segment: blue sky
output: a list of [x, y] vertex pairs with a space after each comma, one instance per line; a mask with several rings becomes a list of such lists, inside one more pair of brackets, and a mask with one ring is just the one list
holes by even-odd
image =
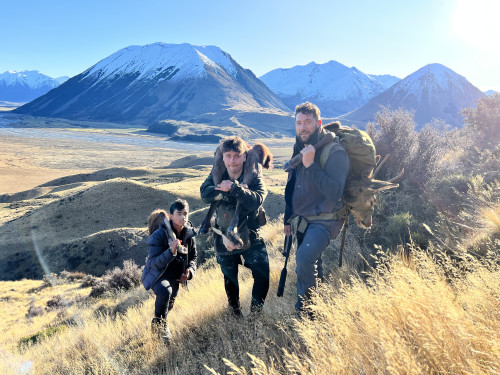
[[0, 5], [1, 16], [0, 29], [0, 73], [9, 70], [39, 70], [52, 77], [76, 75], [118, 50], [130, 45], [142, 45], [157, 42], [218, 46], [230, 54], [239, 64], [260, 76], [275, 68], [287, 68], [312, 62], [323, 63], [333, 59], [347, 66], [354, 66], [367, 74], [391, 74], [403, 78], [429, 63], [440, 63], [462, 75], [482, 90], [494, 89], [500, 92], [500, 34], [497, 27], [500, 4], [498, 0], [449, 0], [391, 1], [263, 0], [242, 1], [236, 0], [186, 0], [182, 1], [160, 0], [74, 0], [70, 1], [40, 0], [1, 0]]

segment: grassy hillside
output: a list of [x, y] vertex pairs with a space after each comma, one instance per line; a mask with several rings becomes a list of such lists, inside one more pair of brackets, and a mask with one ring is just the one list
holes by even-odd
[[[210, 254], [210, 236], [197, 236], [200, 251], [207, 255], [188, 291], [182, 287], [169, 321], [175, 338], [167, 347], [149, 333], [155, 298], [139, 286], [116, 290], [104, 282], [113, 275], [127, 280], [140, 273], [145, 254], [145, 218], [151, 209], [179, 196], [190, 200], [193, 223], [198, 226], [207, 208], [198, 199], [198, 188], [209, 171], [208, 155], [182, 156], [168, 167], [115, 169], [86, 173], [72, 173], [26, 191], [17, 190], [2, 197], [0, 208], [0, 235], [12, 245], [0, 248], [5, 275], [18, 269], [27, 273], [47, 258], [44, 280], [0, 281], [0, 373], [73, 374], [361, 374], [492, 374], [500, 372], [500, 157], [499, 121], [500, 95], [466, 112], [466, 127], [456, 132], [429, 125], [416, 133], [411, 113], [401, 111], [383, 112], [369, 130], [380, 153], [393, 155], [377, 177], [385, 180], [397, 174], [402, 167], [407, 171], [398, 189], [380, 195], [372, 229], [365, 232], [351, 225], [344, 254], [344, 267], [338, 269], [339, 239], [331, 242], [324, 255], [324, 267], [328, 275], [310, 305], [317, 319], [296, 321], [293, 308], [296, 284], [293, 254], [288, 269], [288, 280], [284, 298], [275, 297], [283, 259], [279, 252], [283, 239], [281, 219], [285, 174], [277, 169], [264, 173], [270, 191], [264, 206], [272, 221], [261, 230], [270, 253], [271, 287], [262, 315], [249, 313], [251, 276], [243, 267], [241, 289], [244, 319], [237, 319], [228, 314], [222, 275]], [[85, 272], [62, 272], [63, 267], [71, 266], [70, 257], [82, 257], [73, 262]], [[290, 147], [279, 148], [277, 144], [278, 166], [289, 155]], [[94, 298], [96, 286], [105, 285], [105, 292]], [[114, 155], [107, 162], [114, 167], [122, 167]], [[31, 253], [36, 259], [14, 258]], [[138, 265], [124, 261], [130, 256]]]
[[[495, 373], [500, 367], [499, 331], [500, 269], [494, 259], [486, 262], [469, 259], [457, 264], [447, 256], [435, 257], [443, 252], [439, 244], [425, 251], [414, 248], [391, 255], [384, 253], [377, 255], [374, 268], [365, 275], [356, 273], [362, 251], [352, 235], [348, 236], [344, 267], [337, 268], [339, 240], [333, 241], [325, 253], [325, 268], [329, 274], [329, 281], [322, 286], [311, 307], [318, 314], [315, 321], [297, 321], [294, 314], [295, 288], [294, 259], [292, 255], [284, 298], [275, 297], [283, 259], [279, 252], [283, 239], [281, 220], [277, 217], [282, 210], [283, 179], [278, 171], [269, 171], [265, 177], [270, 189], [266, 207], [273, 220], [261, 230], [269, 249], [271, 268], [271, 289], [262, 315], [252, 315], [249, 311], [251, 274], [242, 268], [241, 296], [245, 317], [237, 319], [228, 314], [221, 270], [212, 259], [203, 264], [187, 290], [182, 288], [169, 320], [175, 338], [167, 347], [149, 332], [155, 297], [139, 286], [133, 289], [107, 293], [98, 298], [89, 298], [90, 289], [83, 274], [62, 273], [54, 279], [1, 282], [0, 319], [2, 323], [0, 373], [12, 374], [30, 370], [34, 373], [172, 374], [225, 373], [245, 374], [420, 373]], [[86, 182], [80, 186], [69, 176], [70, 194], [54, 197], [52, 202], [34, 209], [27, 217], [40, 215], [41, 234], [39, 242], [53, 240], [52, 247], [43, 248], [42, 255], [52, 271], [64, 269], [78, 253], [82, 258], [77, 264], [87, 268], [85, 273], [102, 274], [107, 267], [102, 264], [110, 258], [119, 266], [124, 259], [140, 254], [136, 262], [140, 267], [145, 262], [145, 216], [152, 207], [180, 196], [189, 200], [193, 210], [192, 222], [201, 222], [205, 209], [197, 199], [199, 185], [208, 170], [202, 169], [161, 171], [164, 180], [148, 177], [155, 184], [146, 184], [144, 174], [127, 179], [113, 175], [108, 180]], [[487, 238], [493, 239], [500, 234], [497, 211], [489, 209], [479, 227], [488, 226]], [[30, 228], [16, 221], [26, 219], [22, 216], [13, 223], [6, 223], [1, 228], [8, 234], [7, 228]], [[126, 218], [108, 210], [116, 204], [131, 214]], [[467, 237], [455, 247], [470, 246], [471, 238]], [[54, 222], [58, 214], [65, 224], [58, 228]], [[111, 257], [112, 243], [119, 256]], [[200, 237], [201, 248], [209, 239]], [[113, 195], [125, 197], [115, 201]], [[72, 218], [71, 212], [82, 213]], [[86, 223], [78, 228], [78, 221]], [[62, 188], [53, 194], [65, 192]], [[89, 246], [82, 252], [80, 246]]]
[[[277, 250], [281, 243], [280, 222], [273, 222], [263, 232], [269, 247], [271, 262], [271, 288], [263, 314], [254, 316], [249, 313], [251, 275], [244, 270], [241, 291], [245, 317], [239, 320], [228, 314], [220, 269], [212, 262], [205, 263], [187, 290], [182, 288], [169, 319], [174, 338], [168, 347], [151, 335], [149, 326], [154, 307], [154, 297], [139, 288], [98, 299], [77, 299], [89, 291], [72, 283], [43, 287], [37, 281], [2, 282], [5, 297], [2, 303], [2, 320], [11, 323], [3, 329], [1, 346], [7, 350], [1, 357], [0, 368], [3, 373], [15, 373], [29, 367], [36, 373], [100, 373], [107, 374], [130, 373], [193, 374], [204, 373], [267, 374], [398, 373], [428, 373], [481, 374], [496, 373], [500, 367], [499, 328], [499, 310], [500, 271], [496, 263], [483, 263], [471, 260], [457, 267], [449, 258], [440, 267], [427, 252], [415, 249], [410, 256], [383, 255], [378, 258], [379, 268], [370, 273], [369, 282], [334, 271], [330, 280], [321, 287], [312, 307], [317, 314], [316, 321], [296, 321], [293, 312], [295, 285], [294, 264], [290, 264], [285, 297], [275, 297], [282, 259]], [[63, 294], [68, 302], [57, 309], [38, 316], [23, 318], [27, 310], [26, 295], [37, 306], [45, 306], [50, 296]], [[336, 258], [331, 248], [327, 253], [328, 258]], [[455, 272], [450, 283], [450, 272]]]

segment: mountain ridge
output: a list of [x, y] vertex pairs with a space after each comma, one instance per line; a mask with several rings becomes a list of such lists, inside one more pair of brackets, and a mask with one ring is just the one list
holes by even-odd
[[338, 118], [363, 124], [374, 120], [376, 113], [384, 106], [395, 109], [400, 108], [415, 111], [415, 121], [420, 127], [429, 122], [434, 118], [442, 120], [455, 127], [460, 127], [464, 124], [460, 111], [465, 108], [473, 106], [476, 100], [485, 95], [465, 78], [442, 64], [432, 63], [419, 69], [380, 94], [371, 99], [363, 106]]
[[[188, 44], [179, 44], [154, 43], [143, 46], [128, 46], [102, 60], [49, 93], [19, 108], [14, 112], [50, 117], [59, 117], [72, 119], [106, 121], [148, 125], [164, 120], [174, 120], [192, 123], [225, 125], [240, 124], [240, 120], [244, 118], [242, 125], [268, 131], [279, 131], [285, 127], [289, 116], [289, 110], [274, 93], [249, 70], [243, 68], [227, 53], [215, 46], [196, 46]], [[268, 114], [274, 116], [276, 121], [269, 124], [262, 124], [260, 119], [253, 119], [247, 113]]]
[[65, 76], [53, 78], [46, 75], [37, 70], [26, 70], [20, 71], [10, 70], [0, 74], [0, 101], [13, 102], [28, 102], [46, 93], [52, 89], [57, 87], [68, 79], [70, 78]]
[[290, 108], [294, 108], [297, 104], [306, 101], [310, 101], [318, 105], [324, 115], [328, 117], [341, 115], [363, 105], [371, 98], [377, 95], [400, 79], [389, 75], [367, 75], [355, 67], [350, 68], [334, 60], [323, 64], [311, 63], [286, 69], [281, 68], [275, 69], [263, 75], [259, 78], [284, 101]]

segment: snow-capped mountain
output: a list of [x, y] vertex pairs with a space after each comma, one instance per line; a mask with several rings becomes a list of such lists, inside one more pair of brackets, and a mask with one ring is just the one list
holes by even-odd
[[488, 90], [484, 92], [485, 95], [490, 96], [500, 93], [494, 90]]
[[368, 76], [374, 79], [380, 83], [384, 87], [384, 91], [390, 87], [401, 80], [400, 78], [390, 75], [387, 74], [383, 75], [376, 75], [368, 74]]
[[440, 64], [429, 64], [411, 74], [371, 100], [363, 106], [340, 117], [348, 120], [361, 123], [373, 121], [377, 112], [384, 106], [394, 109], [401, 108], [415, 111], [415, 120], [420, 127], [435, 118], [440, 119], [453, 126], [459, 127], [463, 125], [463, 118], [460, 112], [463, 108], [474, 106], [475, 101], [485, 95], [464, 77]]
[[[233, 118], [232, 124], [238, 123], [239, 114], [244, 113], [248, 122], [248, 113], [253, 112], [283, 115], [288, 114], [288, 109], [251, 71], [243, 68], [227, 53], [215, 46], [196, 46], [188, 44], [175, 44], [155, 43], [143, 46], [130, 46], [122, 49], [102, 60], [82, 73], [70, 79], [56, 89], [42, 97], [17, 109], [16, 112], [50, 117], [146, 124], [165, 119], [180, 120], [195, 123], [213, 123]], [[255, 127], [270, 131], [270, 126], [261, 120], [254, 120]]]
[[305, 101], [310, 101], [317, 105], [324, 116], [331, 117], [343, 114], [361, 106], [373, 97], [377, 95], [400, 79], [389, 75], [377, 76], [365, 74], [354, 67], [350, 68], [338, 62], [332, 60], [324, 64], [318, 64], [312, 62], [304, 66], [297, 66], [287, 69], [274, 69], [259, 78], [292, 109], [297, 105]]
[[7, 71], [1, 74], [0, 75], [0, 100], [14, 102], [28, 102], [46, 93], [52, 89], [57, 87], [69, 78], [65, 76], [56, 78], [52, 78], [36, 70], [32, 71], [12, 71]]

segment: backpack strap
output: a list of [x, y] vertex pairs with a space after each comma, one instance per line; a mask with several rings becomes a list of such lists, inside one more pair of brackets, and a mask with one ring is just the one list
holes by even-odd
[[[344, 206], [338, 210], [334, 212], [330, 213], [326, 213], [316, 216], [307, 217], [307, 220], [311, 221], [318, 220], [340, 220], [348, 217], [349, 212], [348, 207], [345, 203]], [[327, 144], [321, 149], [320, 154], [320, 164], [323, 170], [331, 153], [332, 149], [336, 148], [339, 149], [344, 147], [341, 144], [338, 136], [336, 136], [335, 141], [331, 142]]]
[[322, 147], [322, 148], [320, 152], [320, 164], [322, 168], [323, 170], [329, 157], [332, 149], [336, 148], [340, 149], [341, 148], [341, 144], [338, 135], [336, 138], [335, 136], [335, 141], [329, 143]]

